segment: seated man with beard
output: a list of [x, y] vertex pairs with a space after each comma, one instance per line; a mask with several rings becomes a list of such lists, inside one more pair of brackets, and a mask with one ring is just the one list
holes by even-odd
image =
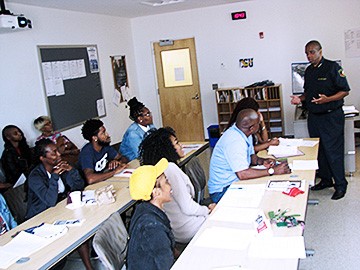
[[89, 141], [81, 150], [79, 157], [79, 165], [84, 174], [87, 183], [92, 184], [103, 181], [117, 174], [127, 166], [125, 162], [127, 162], [126, 158], [124, 158], [113, 148], [110, 145], [111, 140], [102, 121], [97, 119], [89, 119], [84, 124], [82, 128], [82, 134], [84, 138]]

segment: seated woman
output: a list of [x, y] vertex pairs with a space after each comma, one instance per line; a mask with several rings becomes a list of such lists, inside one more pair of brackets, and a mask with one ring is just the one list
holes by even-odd
[[135, 97], [131, 99], [127, 103], [130, 108], [130, 113], [129, 118], [134, 122], [129, 126], [124, 135], [120, 146], [119, 151], [124, 156], [130, 161], [139, 157], [139, 146], [143, 139], [145, 134], [151, 129], [154, 129], [152, 114], [149, 110], [144, 104], [140, 102]]
[[170, 222], [164, 211], [164, 206], [171, 201], [171, 187], [163, 172], [168, 167], [168, 160], [162, 159], [154, 166], [142, 166], [136, 169], [130, 178], [129, 185], [130, 194], [133, 200], [137, 200], [142, 201], [137, 206], [130, 222], [129, 233], [130, 238], [128, 243], [127, 258], [127, 265], [126, 269], [131, 270], [145, 269], [158, 270], [165, 270], [170, 269], [174, 262], [175, 244], [175, 240], [170, 226]]
[[12, 185], [14, 185], [19, 178], [23, 173], [26, 178], [29, 175], [31, 166], [33, 161], [32, 158], [32, 153], [24, 135], [24, 133], [17, 126], [13, 125], [8, 125], [2, 129], [2, 137], [4, 141], [4, 150], [2, 154], [1, 160], [4, 172], [6, 179], [6, 181]]
[[75, 144], [70, 141], [67, 137], [59, 132], [53, 130], [51, 119], [47, 116], [40, 116], [34, 120], [34, 125], [36, 129], [43, 133], [35, 140], [38, 141], [44, 138], [47, 138], [51, 140], [56, 144], [60, 154], [62, 155], [62, 159], [65, 160], [73, 165], [77, 163], [80, 151]]
[[8, 231], [16, 227], [18, 225], [17, 224], [12, 215], [7, 205], [5, 200], [1, 194], [0, 195], [0, 236], [4, 234]]
[[[55, 144], [52, 140], [44, 138], [36, 142], [34, 153], [36, 161], [38, 164], [31, 172], [28, 178], [28, 204], [26, 218], [29, 219], [51, 207], [55, 206], [60, 201], [66, 198], [67, 192], [84, 189], [84, 181], [81, 177], [78, 171], [66, 162], [61, 159], [61, 156]], [[88, 243], [86, 242], [80, 246], [78, 250], [87, 270], [92, 268], [90, 261]]]
[[215, 206], [215, 204], [210, 204], [208, 207], [200, 205], [193, 200], [195, 193], [194, 188], [189, 178], [177, 165], [178, 160], [185, 155], [181, 145], [178, 141], [174, 132], [171, 128], [160, 128], [160, 129], [150, 131], [143, 141], [140, 147], [140, 151], [141, 157], [140, 162], [145, 165], [154, 165], [164, 157], [169, 161], [169, 166], [164, 172], [172, 187], [173, 192], [172, 194], [173, 200], [163, 206], [170, 221], [176, 241], [180, 243], [188, 243], [192, 238], [206, 219]]
[[246, 97], [246, 98], [241, 99], [236, 105], [235, 109], [234, 109], [229, 121], [228, 126], [227, 128], [231, 127], [236, 121], [237, 115], [244, 109], [252, 109], [259, 113], [260, 122], [259, 129], [257, 133], [253, 135], [253, 139], [254, 149], [256, 153], [262, 150], [268, 149], [267, 148], [271, 145], [279, 145], [279, 140], [276, 138], [269, 139], [268, 132], [266, 128], [266, 126], [264, 122], [263, 116], [259, 110], [259, 105], [256, 100], [250, 97]]

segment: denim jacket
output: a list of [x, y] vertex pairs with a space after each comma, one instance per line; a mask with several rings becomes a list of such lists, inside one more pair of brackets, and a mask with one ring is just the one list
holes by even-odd
[[7, 205], [5, 200], [1, 194], [0, 195], [0, 215], [6, 227], [6, 231], [10, 230], [16, 227], [17, 225], [17, 224], [12, 215]]
[[170, 269], [174, 262], [174, 257], [173, 252], [175, 244], [175, 240], [170, 226], [170, 222], [165, 213], [160, 209], [154, 205], [148, 202], [144, 202], [138, 205], [132, 218], [129, 231], [130, 240], [129, 241], [127, 257], [127, 270], [141, 270], [145, 269], [150, 270], [165, 270]]
[[[119, 152], [124, 156], [130, 161], [139, 157], [139, 147], [145, 135], [145, 131], [140, 127], [138, 123], [134, 122], [129, 127], [126, 131], [123, 137], [123, 139], [120, 145]], [[156, 127], [152, 124], [148, 126], [151, 128], [149, 129], [153, 129]]]

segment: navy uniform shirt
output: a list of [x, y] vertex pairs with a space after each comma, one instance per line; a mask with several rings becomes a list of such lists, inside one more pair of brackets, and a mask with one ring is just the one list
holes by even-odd
[[317, 68], [312, 65], [308, 66], [305, 72], [305, 79], [304, 88], [306, 96], [306, 106], [310, 113], [325, 113], [340, 108], [344, 103], [343, 99], [322, 104], [317, 104], [310, 102], [314, 99], [312, 98], [319, 99], [319, 94], [323, 94], [327, 96], [331, 96], [335, 94], [340, 91], [351, 91], [349, 86], [345, 75], [342, 69], [335, 61], [331, 61], [324, 58], [322, 58]]

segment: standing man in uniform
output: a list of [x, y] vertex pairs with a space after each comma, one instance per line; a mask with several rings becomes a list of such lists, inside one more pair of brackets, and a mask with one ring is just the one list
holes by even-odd
[[336, 200], [343, 198], [345, 196], [348, 182], [345, 177], [344, 158], [344, 132], [345, 118], [342, 108], [344, 101], [344, 97], [347, 96], [350, 90], [346, 77], [341, 67], [335, 62], [323, 58], [321, 45], [318, 41], [312, 40], [307, 43], [305, 47], [305, 51], [307, 58], [310, 63], [305, 72], [304, 83], [304, 93], [300, 96], [291, 96], [291, 103], [295, 105], [304, 102], [309, 112], [308, 121], [308, 128], [310, 137], [320, 137], [320, 142], [318, 159], [319, 165], [319, 174], [321, 181], [310, 189], [314, 190], [320, 190], [331, 187], [335, 187], [335, 192], [331, 199]]

